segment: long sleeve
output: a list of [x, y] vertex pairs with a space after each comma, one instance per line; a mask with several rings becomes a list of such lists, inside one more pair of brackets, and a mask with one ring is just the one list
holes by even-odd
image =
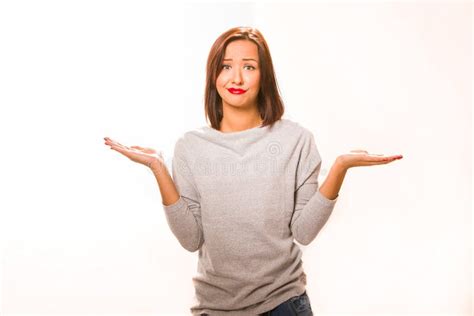
[[182, 247], [191, 252], [195, 252], [202, 246], [204, 239], [201, 218], [200, 195], [193, 180], [191, 171], [187, 164], [184, 145], [181, 138], [176, 143], [174, 151], [174, 155], [172, 161], [172, 177], [179, 193], [180, 197], [175, 203], [168, 205], [162, 204], [169, 227], [182, 246]]
[[322, 195], [318, 189], [318, 177], [320, 172], [322, 160], [316, 146], [313, 134], [308, 131], [302, 137], [303, 142], [300, 154], [296, 176], [295, 203], [294, 212], [291, 221], [291, 231], [296, 241], [303, 245], [307, 245], [313, 241], [327, 221], [333, 210], [338, 198], [331, 200]]

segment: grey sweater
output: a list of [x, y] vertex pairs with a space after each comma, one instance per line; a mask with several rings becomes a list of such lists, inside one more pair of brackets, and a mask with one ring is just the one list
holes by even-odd
[[172, 176], [180, 194], [179, 200], [170, 205], [163, 205], [168, 225], [182, 247], [191, 252], [199, 251], [197, 273], [192, 279], [195, 289], [194, 303], [190, 310], [193, 315], [204, 313], [211, 315], [257, 315], [270, 310], [292, 297], [302, 294], [306, 289], [306, 276], [302, 264], [302, 252], [298, 244], [307, 245], [313, 241], [330, 216], [337, 199], [329, 200], [318, 191], [318, 177], [321, 166], [321, 159], [312, 133], [300, 124], [283, 118], [270, 126], [251, 128], [243, 131], [224, 133], [207, 126], [194, 129], [185, 133], [177, 140], [172, 161]]

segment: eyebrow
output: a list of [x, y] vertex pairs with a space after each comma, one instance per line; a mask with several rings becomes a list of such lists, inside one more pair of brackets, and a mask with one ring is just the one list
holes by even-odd
[[[247, 61], [248, 60], [252, 60], [256, 62], [257, 62], [255, 59], [251, 58], [244, 58], [241, 60]], [[224, 59], [224, 61], [228, 61], [233, 59]]]

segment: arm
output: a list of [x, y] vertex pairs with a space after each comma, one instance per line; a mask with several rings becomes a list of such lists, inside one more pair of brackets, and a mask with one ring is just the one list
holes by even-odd
[[330, 200], [333, 200], [337, 198], [348, 168], [343, 167], [343, 166], [338, 158], [332, 166], [324, 182], [321, 186], [319, 190], [323, 196]]
[[312, 136], [307, 137], [302, 151], [302, 157], [300, 162], [309, 167], [312, 172], [308, 177], [304, 177], [305, 172], [298, 170], [296, 175], [305, 180], [297, 181], [298, 187], [295, 193], [295, 205], [294, 214], [291, 221], [291, 228], [294, 238], [301, 244], [306, 245], [310, 243], [316, 236], [325, 224], [331, 214], [338, 197], [339, 192], [348, 169], [353, 167], [362, 166], [370, 166], [390, 163], [404, 157], [401, 155], [395, 155], [387, 156], [375, 154], [370, 154], [366, 151], [362, 150], [352, 150], [353, 153], [338, 156], [323, 184], [318, 191], [318, 177], [321, 165], [321, 159]]
[[150, 169], [151, 169], [154, 175], [158, 185], [162, 199], [162, 205], [167, 206], [176, 203], [180, 197], [179, 192], [178, 192], [174, 182], [165, 165], [164, 162], [156, 160], [150, 165]]
[[154, 163], [150, 167], [153, 172], [158, 183], [162, 198], [162, 206], [164, 210], [168, 224], [173, 233], [180, 243], [182, 247], [191, 252], [197, 251], [202, 245], [204, 241], [201, 219], [200, 197], [199, 193], [196, 189], [193, 179], [184, 157], [184, 148], [179, 140], [176, 144], [172, 164], [172, 168], [173, 180], [168, 172], [164, 163]]
[[360, 154], [348, 154], [339, 156], [333, 165], [325, 181], [319, 190], [327, 199], [336, 199], [348, 169], [352, 167], [377, 165], [382, 164], [386, 164], [398, 159], [403, 159], [402, 155], [387, 156], [376, 154], [370, 154], [364, 150], [353, 150], [350, 152], [360, 152]]
[[168, 223], [173, 233], [184, 248], [192, 252], [200, 248], [204, 240], [201, 220], [200, 203], [200, 197], [193, 180], [191, 172], [187, 165], [185, 157], [185, 148], [182, 144], [183, 140], [179, 139], [176, 144], [173, 159], [173, 180], [167, 169], [161, 154], [152, 148], [136, 146], [125, 146], [107, 137], [103, 137], [106, 145], [110, 145], [112, 149], [117, 151], [133, 161], [147, 166], [153, 171], [159, 187], [162, 198], [162, 203]]
[[303, 135], [301, 152], [296, 173], [295, 203], [293, 216], [290, 225], [292, 233], [296, 241], [303, 245], [307, 245], [312, 242], [325, 224], [330, 216], [337, 201], [338, 193], [345, 173], [337, 165], [332, 168], [320, 190], [318, 190], [319, 186], [318, 179], [322, 163], [322, 161], [316, 146], [313, 135], [309, 132]]
[[[328, 199], [318, 188], [318, 177], [321, 165], [321, 163], [319, 163], [311, 174], [304, 183], [304, 184], [299, 187], [295, 193], [295, 207], [293, 216], [291, 222], [291, 231], [296, 241], [303, 245], [307, 245], [313, 241], [322, 228], [326, 223], [332, 212], [337, 201], [337, 196], [333, 199]], [[325, 182], [325, 190], [329, 190], [328, 179]]]

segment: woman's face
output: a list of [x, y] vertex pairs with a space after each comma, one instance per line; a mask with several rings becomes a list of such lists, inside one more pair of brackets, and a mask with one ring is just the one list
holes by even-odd
[[[218, 92], [222, 99], [223, 107], [229, 106], [242, 108], [245, 107], [257, 107], [257, 98], [260, 87], [260, 72], [258, 54], [258, 48], [256, 44], [247, 40], [236, 40], [227, 45], [221, 71], [216, 80], [216, 87]], [[232, 93], [232, 88], [236, 89], [240, 89], [244, 91], [243, 93]]]

